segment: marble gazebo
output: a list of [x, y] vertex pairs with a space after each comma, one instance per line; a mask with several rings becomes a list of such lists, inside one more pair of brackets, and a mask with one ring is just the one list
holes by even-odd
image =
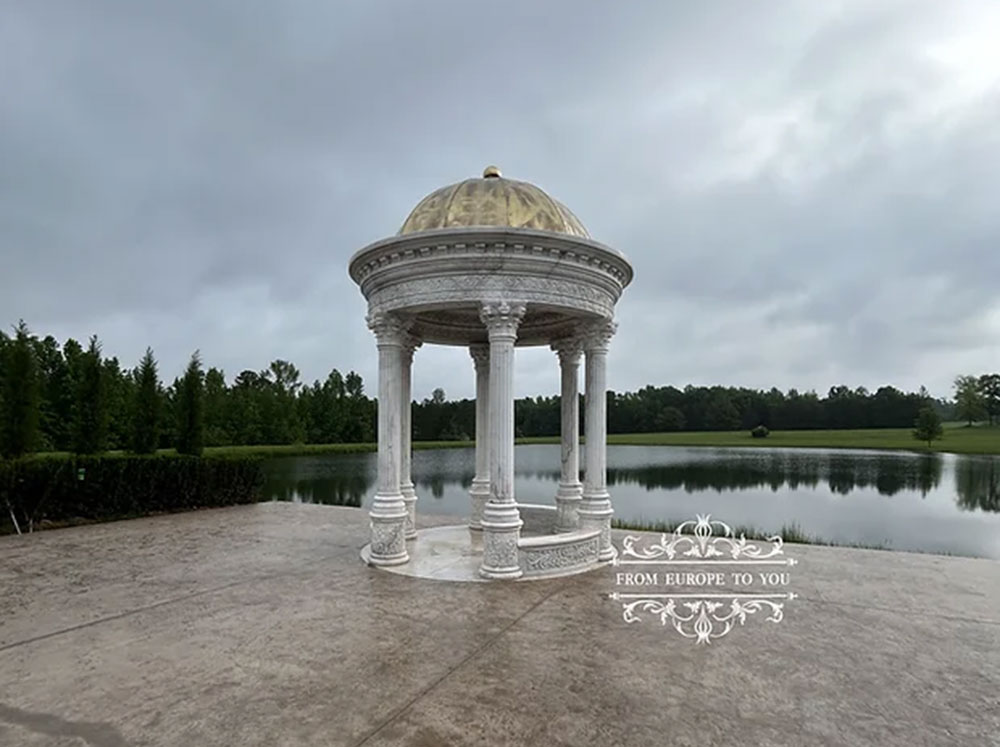
[[[615, 305], [632, 276], [632, 267], [621, 253], [591, 239], [581, 222], [566, 207], [532, 184], [503, 178], [496, 167], [488, 167], [481, 178], [472, 178], [436, 190], [419, 202], [396, 235], [369, 245], [353, 255], [348, 271], [368, 301], [367, 323], [376, 336], [378, 352], [378, 488], [371, 507], [371, 538], [362, 555], [370, 564], [421, 576], [449, 570], [435, 577], [509, 579], [586, 571], [615, 556], [610, 537], [612, 506], [606, 487], [606, 362]], [[476, 468], [471, 490], [471, 517], [467, 526], [417, 530], [415, 519], [417, 499], [410, 473], [411, 433], [411, 364], [414, 351], [423, 343], [468, 346], [476, 373]], [[514, 420], [513, 371], [515, 346], [549, 345], [561, 365], [561, 477], [553, 506], [517, 503], [514, 493]], [[585, 356], [585, 481], [579, 482], [578, 373], [581, 355]]]

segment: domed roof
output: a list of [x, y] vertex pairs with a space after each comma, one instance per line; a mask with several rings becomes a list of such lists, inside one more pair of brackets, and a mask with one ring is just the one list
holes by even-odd
[[439, 189], [429, 194], [416, 205], [399, 231], [400, 235], [429, 230], [475, 226], [495, 226], [533, 229], [590, 238], [589, 234], [577, 217], [564, 205], [533, 184], [504, 178], [496, 166], [489, 166], [484, 170], [482, 178], [471, 178]]

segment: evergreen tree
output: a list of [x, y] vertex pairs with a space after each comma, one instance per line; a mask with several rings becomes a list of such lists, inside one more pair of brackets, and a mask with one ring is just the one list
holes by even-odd
[[2, 366], [4, 372], [0, 410], [0, 451], [4, 456], [17, 457], [36, 449], [39, 437], [40, 405], [40, 393], [38, 363], [32, 345], [32, 339], [25, 323], [22, 319], [16, 327], [14, 339], [4, 346]]
[[136, 385], [131, 414], [132, 420], [130, 448], [134, 454], [154, 454], [159, 444], [162, 394], [157, 372], [157, 365], [151, 349], [147, 348], [145, 353], [134, 376]]
[[204, 377], [201, 367], [199, 352], [195, 351], [177, 388], [176, 414], [177, 418], [176, 448], [178, 453], [197, 456], [201, 455], [203, 447], [203, 401]]
[[106, 448], [108, 420], [105, 374], [101, 358], [101, 348], [96, 335], [91, 337], [88, 349], [80, 355], [76, 375], [72, 450], [78, 454], [94, 454], [103, 452]]
[[204, 445], [211, 446], [228, 445], [233, 441], [228, 429], [227, 424], [228, 417], [227, 408], [229, 393], [225, 383], [224, 372], [214, 367], [210, 367], [205, 374], [204, 383]]

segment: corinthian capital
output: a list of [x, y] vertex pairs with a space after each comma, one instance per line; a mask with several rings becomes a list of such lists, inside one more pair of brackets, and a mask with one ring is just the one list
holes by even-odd
[[582, 340], [578, 337], [567, 337], [550, 342], [550, 348], [556, 353], [562, 366], [579, 364], [580, 359], [583, 348]]
[[407, 363], [412, 362], [413, 354], [424, 342], [418, 337], [408, 332], [405, 332], [402, 337], [401, 342], [404, 358]]
[[584, 350], [588, 352], [606, 352], [609, 346], [611, 340], [617, 329], [617, 323], [609, 319], [603, 319], [586, 326], [581, 332]]
[[491, 340], [496, 337], [505, 337], [516, 338], [517, 330], [526, 312], [526, 305], [522, 303], [511, 303], [503, 301], [499, 302], [484, 303], [480, 310], [480, 319], [487, 329]]
[[376, 312], [368, 315], [366, 319], [369, 328], [375, 334], [378, 344], [403, 345], [406, 338], [408, 325], [405, 320], [394, 314], [386, 312]]
[[469, 352], [474, 362], [474, 366], [477, 371], [481, 370], [483, 366], [488, 366], [489, 362], [489, 344], [473, 344], [469, 346]]

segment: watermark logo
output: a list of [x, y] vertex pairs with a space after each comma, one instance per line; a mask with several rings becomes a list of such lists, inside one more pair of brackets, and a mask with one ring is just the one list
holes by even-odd
[[787, 589], [796, 560], [785, 555], [781, 536], [773, 536], [761, 543], [736, 536], [730, 526], [707, 515], [677, 525], [672, 534], [661, 534], [658, 542], [649, 537], [631, 535], [624, 537], [621, 550], [613, 563], [616, 589], [609, 597], [622, 605], [623, 618], [626, 623], [637, 623], [646, 618], [658, 618], [663, 626], [670, 625], [675, 631], [699, 644], [707, 644], [728, 634], [737, 624], [741, 626], [760, 611], [765, 622], [780, 623], [784, 616], [784, 604], [798, 596]]

